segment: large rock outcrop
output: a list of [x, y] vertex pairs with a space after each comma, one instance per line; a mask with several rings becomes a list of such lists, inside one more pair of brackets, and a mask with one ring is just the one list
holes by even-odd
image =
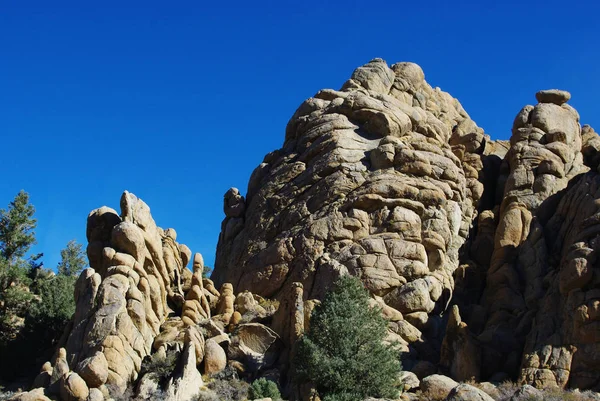
[[[218, 245], [214, 282], [232, 282], [236, 288], [283, 300], [293, 290], [292, 283], [303, 283], [303, 300], [320, 299], [337, 276], [348, 274], [360, 277], [387, 316], [395, 316], [389, 328], [404, 340], [405, 367], [423, 366], [432, 361], [444, 372], [462, 381], [472, 377], [486, 379], [497, 373], [532, 384], [598, 388], [598, 349], [595, 240], [594, 222], [600, 139], [590, 126], [580, 127], [578, 112], [569, 105], [570, 93], [558, 89], [537, 92], [538, 105], [523, 107], [514, 121], [510, 142], [490, 140], [452, 96], [426, 83], [422, 69], [411, 63], [388, 64], [377, 58], [356, 70], [340, 91], [322, 90], [302, 104], [288, 123], [283, 147], [267, 155], [251, 176], [245, 198], [235, 187], [224, 195], [224, 219]], [[448, 321], [449, 305], [455, 306]]]
[[[280, 340], [278, 335], [265, 326], [248, 319], [245, 325], [230, 322], [232, 316], [250, 308], [244, 304], [234, 308], [235, 295], [231, 284], [225, 282], [219, 294], [211, 280], [202, 277], [204, 266], [202, 256], [196, 253], [193, 260], [193, 273], [187, 269], [192, 254], [187, 246], [177, 243], [175, 229], [164, 230], [156, 225], [146, 203], [126, 191], [121, 198], [121, 214], [105, 206], [89, 213], [87, 227], [89, 268], [82, 272], [75, 286], [76, 311], [60, 342], [56, 355], [51, 362], [47, 362], [34, 382], [32, 392], [17, 397], [42, 395], [65, 400], [107, 399], [121, 396], [139, 380], [138, 397], [160, 397], [173, 401], [184, 401], [195, 399], [204, 383], [200, 370], [209, 375], [221, 371], [231, 362], [236, 362], [245, 372], [246, 355], [227, 357], [223, 344], [257, 344], [263, 339], [255, 333], [267, 331], [273, 344]], [[177, 362], [164, 389], [160, 390], [153, 372], [143, 368], [145, 361], [156, 360], [166, 361], [168, 355], [175, 356]], [[274, 364], [273, 356], [264, 349], [253, 347], [251, 356], [264, 362], [254, 372]], [[261, 318], [270, 317], [264, 309]], [[254, 333], [243, 329], [252, 326]], [[245, 298], [252, 298], [252, 293], [246, 293]]]
[[277, 297], [290, 290], [293, 282], [303, 283], [304, 299], [321, 298], [333, 279], [346, 271], [361, 278], [369, 290], [424, 331], [427, 338], [441, 338], [439, 314], [448, 307], [454, 288], [453, 273], [459, 265], [459, 251], [466, 241], [484, 191], [483, 164], [485, 157], [496, 150], [496, 146], [468, 116], [456, 99], [439, 89], [428, 86], [420, 67], [412, 63], [399, 63], [390, 67], [382, 60], [376, 59], [356, 70], [340, 91], [323, 90], [303, 103], [289, 122], [283, 147], [268, 155], [252, 175], [245, 199], [236, 188], [228, 191], [224, 198], [225, 218], [219, 240], [215, 271], [212, 277], [216, 283], [231, 282], [241, 290], [250, 290], [264, 296]]
[[441, 372], [457, 380], [510, 378], [539, 387], [553, 386], [600, 390], [600, 172], [600, 136], [589, 126], [580, 127], [578, 112], [569, 105], [570, 93], [558, 90], [539, 91], [536, 106], [525, 106], [514, 119], [511, 141], [492, 141], [470, 118], [455, 98], [426, 82], [423, 71], [414, 63], [388, 64], [377, 58], [356, 70], [340, 90], [322, 90], [302, 104], [288, 123], [282, 148], [267, 155], [251, 176], [245, 198], [235, 187], [224, 195], [225, 218], [222, 224], [212, 280], [202, 277], [204, 263], [200, 254], [193, 257], [193, 272], [185, 268], [192, 259], [192, 251], [178, 242], [175, 230], [158, 228], [146, 204], [126, 191], [121, 198], [121, 214], [104, 206], [88, 215], [88, 255], [91, 268], [82, 273], [75, 288], [76, 311], [54, 357], [42, 367], [31, 392], [17, 397], [100, 400], [121, 395], [136, 384], [139, 397], [153, 398], [160, 387], [143, 363], [175, 355], [178, 364], [161, 388], [167, 400], [186, 400], [195, 397], [204, 379], [228, 367], [244, 378], [275, 377], [289, 399], [316, 397], [310, 383], [298, 383], [291, 374], [296, 341], [310, 326], [310, 314], [338, 277], [348, 274], [359, 277], [373, 297], [370, 301], [390, 323], [387, 341], [401, 350], [407, 383], [440, 388], [451, 399], [487, 399], [488, 395], [471, 386], [438, 380]]

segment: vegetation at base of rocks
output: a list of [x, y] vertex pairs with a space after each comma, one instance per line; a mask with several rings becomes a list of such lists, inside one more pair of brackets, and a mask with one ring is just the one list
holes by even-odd
[[58, 274], [44, 268], [40, 260], [43, 255], [39, 254], [26, 257], [35, 242], [35, 229], [38, 221], [34, 218], [35, 208], [29, 201], [29, 195], [21, 190], [5, 209], [0, 209], [0, 360], [11, 360], [16, 362], [9, 364], [0, 364], [0, 380], [11, 381], [17, 378], [36, 374], [40, 364], [50, 357], [57, 342], [74, 312], [75, 305], [73, 292], [77, 274], [85, 267], [86, 261], [82, 246], [71, 240], [61, 253], [62, 259], [58, 266]]
[[398, 353], [393, 346], [384, 344], [383, 341], [387, 333], [387, 323], [378, 309], [369, 307], [369, 296], [359, 279], [347, 276], [339, 279], [319, 307], [315, 308], [310, 321], [310, 329], [299, 341], [294, 363], [298, 379], [314, 382], [324, 401], [358, 400], [369, 397], [382, 398], [397, 398], [399, 391], [398, 375], [402, 371]]
[[[584, 391], [584, 392], [554, 388], [547, 388], [539, 389], [539, 395], [524, 394], [520, 395], [516, 394], [523, 386], [511, 381], [506, 381], [492, 387], [493, 391], [489, 391], [490, 387], [469, 379], [466, 383], [483, 391], [496, 401], [599, 401], [600, 397], [591, 391]], [[419, 401], [443, 401], [447, 399], [447, 394], [438, 387], [434, 387], [426, 392], [421, 391], [417, 391], [415, 395]]]
[[0, 401], [4, 401], [8, 400], [15, 395], [15, 392], [11, 391], [6, 391], [1, 385], [0, 388]]
[[281, 395], [278, 386], [274, 381], [264, 378], [260, 378], [252, 383], [249, 390], [249, 395], [251, 400], [266, 398], [270, 398], [274, 401], [281, 400]]
[[[250, 386], [247, 382], [240, 380], [235, 369], [228, 365], [224, 370], [211, 376], [207, 385], [207, 388], [214, 392], [217, 396], [217, 399], [223, 401], [239, 401], [246, 400], [249, 392]], [[201, 400], [212, 401], [210, 398], [202, 398], [203, 396], [210, 397], [210, 395], [201, 393]]]
[[498, 394], [489, 394], [497, 401], [596, 401], [600, 399], [597, 395], [590, 391], [585, 391], [583, 392], [557, 388], [555, 387], [550, 387], [539, 389], [540, 393], [540, 396], [532, 395], [515, 396], [515, 393], [520, 390], [523, 386], [510, 381], [505, 381], [497, 386]]
[[144, 359], [142, 363], [141, 372], [151, 374], [152, 374], [158, 383], [162, 384], [170, 378], [176, 367], [180, 353], [173, 352], [169, 352], [165, 354], [158, 352]]
[[[128, 388], [123, 394], [119, 395], [113, 395], [111, 399], [113, 401], [144, 401], [148, 400], [157, 401], [166, 401], [170, 399], [169, 394], [162, 390], [158, 389], [150, 394], [146, 397], [136, 396], [133, 388]], [[107, 387], [110, 394], [115, 394], [119, 391], [113, 388], [109, 384]]]
[[206, 391], [202, 391], [198, 394], [198, 398], [194, 401], [218, 401], [222, 400], [212, 391], [210, 390]]

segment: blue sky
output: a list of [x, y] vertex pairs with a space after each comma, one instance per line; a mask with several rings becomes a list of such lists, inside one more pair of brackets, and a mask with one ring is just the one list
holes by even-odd
[[287, 121], [301, 102], [323, 88], [339, 88], [356, 67], [378, 56], [389, 62], [412, 61], [422, 65], [428, 82], [456, 96], [473, 119], [494, 138], [508, 138], [514, 117], [524, 104], [535, 103], [534, 92], [547, 88], [567, 89], [574, 95], [570, 103], [579, 110], [583, 122], [600, 128], [598, 108], [600, 51], [600, 34], [595, 23], [600, 14], [600, 5], [595, 1], [434, 1], [412, 2], [388, 1], [278, 1], [268, 2], [134, 1], [74, 2], [21, 0], [0, 2], [0, 159], [3, 172], [0, 190], [0, 207], [5, 207], [21, 188], [30, 193], [38, 221], [36, 252], [44, 252], [45, 267], [55, 268], [65, 244], [72, 238], [85, 244], [85, 224], [88, 211], [106, 204], [118, 210], [120, 195], [125, 188], [147, 201], [159, 226], [176, 228], [179, 241], [202, 253], [207, 263], [212, 266], [222, 217], [222, 194], [233, 185], [245, 192], [249, 175], [266, 153], [281, 146]]

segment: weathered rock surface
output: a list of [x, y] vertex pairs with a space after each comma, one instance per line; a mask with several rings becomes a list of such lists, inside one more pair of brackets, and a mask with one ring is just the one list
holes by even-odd
[[203, 386], [203, 380], [201, 375], [197, 368], [196, 352], [194, 343], [189, 343], [184, 350], [182, 356], [182, 362], [180, 371], [176, 373], [174, 377], [169, 383], [166, 390], [166, 398], [171, 401], [189, 401], [196, 400], [201, 387]]
[[388, 64], [378, 58], [357, 69], [340, 90], [322, 90], [302, 104], [288, 123], [283, 147], [267, 155], [251, 176], [245, 197], [236, 189], [229, 190], [224, 197], [225, 218], [222, 224], [213, 279], [218, 286], [230, 282], [237, 289], [283, 300], [297, 282], [303, 285], [303, 301], [321, 299], [333, 281], [343, 273], [360, 277], [390, 321], [390, 336], [404, 341], [403, 362], [409, 370], [428, 362], [457, 379], [488, 379], [498, 372], [537, 386], [553, 385], [600, 389], [597, 297], [596, 208], [600, 139], [592, 127], [580, 125], [578, 112], [569, 105], [570, 93], [558, 89], [537, 92], [538, 104], [525, 106], [515, 117], [510, 141], [491, 141], [450, 95], [426, 83], [423, 71], [413, 63]]
[[[182, 401], [194, 399], [203, 383], [199, 368], [209, 375], [223, 371], [228, 362], [225, 350], [231, 342], [230, 336], [225, 329], [235, 332], [236, 345], [245, 352], [246, 359], [255, 358], [248, 367], [241, 366], [242, 371], [255, 371], [266, 363], [271, 365], [277, 357], [276, 348], [270, 346], [279, 338], [269, 328], [253, 322], [253, 318], [267, 318], [269, 313], [257, 304], [252, 293], [239, 294], [238, 308], [258, 313], [249, 316], [246, 324], [240, 326], [240, 313], [234, 310], [235, 295], [231, 283], [223, 283], [221, 292], [217, 291], [212, 281], [202, 277], [204, 263], [200, 253], [193, 257], [193, 273], [186, 269], [192, 254], [189, 248], [176, 242], [177, 235], [174, 229], [163, 230], [156, 225], [146, 204], [126, 191], [121, 198], [121, 215], [106, 207], [95, 210], [88, 217], [88, 255], [91, 267], [81, 274], [75, 288], [76, 311], [54, 359], [44, 365], [35, 381], [37, 390], [19, 395], [20, 399], [42, 399], [40, 393], [66, 400], [92, 400], [119, 397], [130, 387], [137, 388], [137, 398], [163, 397], [172, 401]], [[142, 367], [145, 362], [155, 360], [167, 365], [169, 355], [176, 357], [175, 366], [165, 365], [159, 375]], [[136, 382], [140, 373], [145, 374], [136, 387]], [[164, 371], [168, 366], [173, 372]]]
[[402, 386], [405, 391], [414, 390], [418, 388], [419, 388], [420, 384], [419, 380], [415, 374], [409, 371], [404, 371], [400, 374], [398, 379]]
[[[381, 298], [399, 321], [401, 314], [418, 314], [423, 327], [440, 325], [428, 320], [446, 309], [454, 288], [453, 272], [459, 266], [459, 250], [467, 239], [485, 186], [478, 176], [487, 153], [496, 152], [494, 144], [468, 116], [455, 98], [425, 83], [423, 71], [414, 63], [399, 63], [389, 67], [379, 58], [356, 70], [340, 91], [323, 90], [302, 104], [289, 122], [283, 147], [269, 154], [251, 176], [245, 199], [236, 188], [228, 191], [224, 199], [225, 218], [220, 236], [215, 270], [212, 277], [218, 285], [229, 281], [237, 288], [269, 297], [281, 297], [297, 282], [303, 283], [304, 299], [320, 299], [333, 280], [345, 271], [360, 277], [371, 292]], [[425, 339], [438, 347], [443, 330], [426, 330]]]
[[[32, 391], [14, 399], [103, 399], [119, 396], [138, 379], [143, 365], [153, 355], [178, 354], [177, 368], [169, 378], [166, 389], [167, 399], [182, 400], [194, 397], [202, 373], [221, 372], [227, 365], [248, 378], [267, 374], [283, 378], [280, 384], [292, 399], [317, 399], [308, 383], [294, 383], [289, 374], [297, 340], [310, 326], [310, 314], [338, 277], [349, 274], [359, 277], [372, 295], [371, 303], [389, 321], [387, 342], [395, 344], [402, 355], [407, 387], [435, 388], [453, 400], [489, 400], [489, 394], [435, 373], [447, 374], [457, 381], [511, 379], [538, 387], [570, 387], [600, 391], [600, 155], [600, 136], [589, 126], [581, 127], [579, 113], [568, 104], [570, 93], [558, 89], [537, 92], [538, 104], [525, 106], [514, 119], [510, 141], [492, 141], [452, 96], [428, 84], [420, 67], [412, 63], [387, 64], [379, 58], [356, 70], [340, 90], [322, 90], [302, 104], [289, 121], [282, 148], [267, 155], [251, 176], [245, 196], [232, 187], [223, 198], [224, 214], [212, 280], [202, 277], [204, 263], [200, 254], [193, 256], [193, 272], [186, 268], [194, 254], [187, 246], [178, 243], [175, 230], [158, 228], [145, 203], [126, 191], [121, 198], [121, 214], [105, 206], [89, 213], [87, 229], [89, 268], [80, 275], [75, 288], [76, 311], [54, 358], [43, 366]], [[141, 381], [149, 396], [156, 390], [150, 382], [153, 376], [146, 373]]]
[[435, 374], [423, 378], [420, 382], [420, 389], [426, 394], [435, 394], [439, 396], [447, 397], [454, 388], [458, 386], [458, 383], [452, 379], [446, 376]]
[[446, 399], [446, 401], [493, 401], [495, 400], [483, 391], [473, 386], [464, 383], [460, 384], [452, 390]]
[[217, 373], [221, 371], [226, 367], [227, 361], [227, 357], [225, 352], [221, 346], [215, 341], [210, 338], [206, 343], [205, 347], [204, 370], [204, 374], [210, 374]]

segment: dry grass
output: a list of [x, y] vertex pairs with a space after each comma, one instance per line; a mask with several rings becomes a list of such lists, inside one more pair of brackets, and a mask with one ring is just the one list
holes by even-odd
[[[540, 389], [541, 394], [540, 396], [528, 395], [524, 395], [512, 401], [599, 401], [600, 397], [589, 391], [582, 392], [555, 388], [547, 388], [543, 389]], [[510, 401], [516, 392], [520, 390], [522, 386], [511, 381], [506, 381], [496, 386], [497, 394], [488, 394], [493, 397], [495, 401]], [[470, 382], [468, 383], [485, 391], [479, 383]]]
[[496, 387], [499, 392], [499, 395], [498, 400], [507, 400], [511, 398], [514, 393], [520, 389], [519, 385], [511, 381], [504, 381]]
[[[533, 396], [529, 395], [520, 397], [512, 401], [600, 401], [600, 395], [591, 391], [578, 391], [566, 390], [555, 388], [546, 388], [540, 390], [542, 396]], [[509, 401], [522, 386], [510, 381], [506, 381], [498, 385], [493, 392], [486, 386], [473, 380], [469, 380], [464, 382], [485, 392], [489, 395], [496, 401]], [[427, 392], [419, 391], [415, 393], [419, 401], [444, 401], [448, 395], [438, 390], [431, 390]]]

